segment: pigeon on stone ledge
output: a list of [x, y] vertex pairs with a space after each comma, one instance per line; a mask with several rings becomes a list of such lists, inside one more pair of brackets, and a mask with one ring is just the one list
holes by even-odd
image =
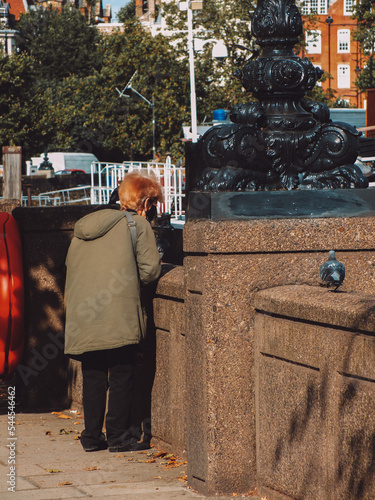
[[335, 254], [334, 250], [329, 251], [329, 256], [327, 262], [323, 263], [320, 268], [320, 276], [323, 282], [327, 284], [328, 287], [337, 287], [333, 290], [335, 291], [341, 286], [344, 280], [345, 276], [345, 269], [344, 265], [337, 260]]

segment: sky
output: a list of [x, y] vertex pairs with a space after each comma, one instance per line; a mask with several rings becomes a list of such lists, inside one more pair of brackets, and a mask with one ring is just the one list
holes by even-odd
[[128, 3], [129, 3], [129, 0], [112, 0], [106, 1], [108, 0], [103, 0], [103, 7], [107, 4], [111, 4], [112, 16], [112, 21], [118, 22], [117, 21], [117, 15], [118, 11]]

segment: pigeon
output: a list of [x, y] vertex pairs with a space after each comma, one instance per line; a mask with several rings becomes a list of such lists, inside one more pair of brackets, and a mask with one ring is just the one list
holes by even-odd
[[335, 251], [331, 250], [329, 253], [328, 260], [320, 266], [320, 276], [322, 281], [326, 283], [328, 287], [337, 287], [333, 290], [335, 291], [341, 286], [344, 280], [345, 276], [345, 269], [344, 265], [337, 260], [335, 255]]

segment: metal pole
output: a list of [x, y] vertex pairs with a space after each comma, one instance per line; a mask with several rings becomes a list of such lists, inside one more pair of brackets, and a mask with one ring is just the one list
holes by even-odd
[[328, 58], [329, 78], [329, 89], [331, 89], [331, 23], [329, 23], [328, 26], [328, 51], [329, 49]]
[[369, 88], [372, 89], [373, 87], [373, 64], [374, 46], [374, 41], [372, 37], [371, 47], [370, 64], [369, 69], [370, 67], [370, 77]]
[[333, 22], [333, 18], [330, 16], [328, 16], [325, 21], [328, 26], [328, 62], [329, 82], [329, 89], [331, 89], [331, 43], [330, 45], [331, 37], [331, 25]]
[[154, 96], [152, 93], [152, 119], [153, 137], [153, 160], [157, 159], [156, 158], [156, 154], [155, 135], [155, 105]]
[[196, 143], [198, 139], [197, 128], [197, 115], [196, 100], [195, 77], [194, 61], [193, 40], [193, 14], [191, 6], [191, 2], [189, 0], [187, 11], [188, 33], [188, 45], [189, 57], [190, 79], [190, 89], [191, 111], [191, 118], [192, 140], [193, 143]]

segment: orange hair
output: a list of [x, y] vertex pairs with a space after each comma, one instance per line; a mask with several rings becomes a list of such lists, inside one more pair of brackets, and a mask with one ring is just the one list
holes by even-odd
[[121, 183], [118, 188], [118, 193], [120, 201], [121, 209], [132, 209], [137, 211], [143, 208], [146, 198], [150, 198], [150, 201], [154, 204], [159, 201], [159, 202], [163, 202], [163, 196], [162, 189], [154, 174], [147, 174], [140, 171], [134, 171], [127, 174]]

